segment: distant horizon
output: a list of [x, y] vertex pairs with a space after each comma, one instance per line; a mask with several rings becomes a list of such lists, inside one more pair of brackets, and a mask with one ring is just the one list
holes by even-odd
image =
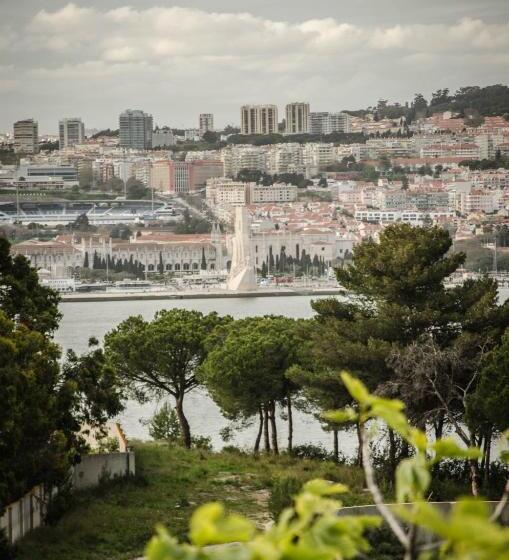
[[[71, 116], [63, 116], [58, 119], [54, 132], [43, 131], [39, 130], [39, 136], [58, 136], [58, 121], [64, 118], [81, 118], [85, 126], [86, 131], [94, 130], [99, 131], [110, 129], [114, 130], [118, 129], [118, 117], [123, 110], [130, 109], [138, 109], [154, 116], [152, 112], [143, 107], [126, 107], [118, 111], [117, 119], [113, 125], [107, 125], [89, 126], [85, 119], [77, 114]], [[310, 101], [310, 112], [318, 112], [325, 111], [329, 112], [356, 111], [366, 110], [370, 107], [376, 107], [376, 101], [364, 107], [346, 108], [339, 109], [331, 108], [326, 108], [314, 109]], [[158, 123], [154, 117], [154, 128], [168, 127], [172, 129], [189, 129], [198, 128], [197, 123], [180, 126], [175, 126], [170, 123]], [[449, 89], [452, 95], [461, 88], [466, 87], [488, 87], [496, 85], [501, 85], [509, 87], [509, 83], [504, 83], [500, 82], [496, 84], [472, 84], [459, 86], [457, 89]], [[218, 126], [215, 121], [215, 115], [213, 112], [214, 118], [215, 130], [222, 130], [227, 126], [240, 127], [240, 119], [236, 122], [231, 121]], [[31, 115], [26, 115], [12, 122], [9, 130], [0, 130], [0, 134], [12, 133], [12, 124], [17, 121], [32, 118], [40, 123], [36, 117]], [[398, 103], [404, 107], [407, 102], [411, 103], [412, 99], [408, 99], [403, 101], [387, 99], [382, 95], [376, 100], [387, 100], [390, 105]], [[297, 100], [292, 100], [278, 107], [278, 111], [279, 123], [284, 119], [284, 110], [287, 103], [295, 102]], [[437, 89], [432, 89], [428, 95], [420, 91], [415, 93], [422, 93], [429, 103], [431, 95]], [[273, 103], [268, 102], [253, 102], [253, 104]], [[196, 113], [196, 121], [197, 121], [200, 113]], [[303, 102], [309, 102], [306, 100], [299, 100]], [[240, 112], [240, 105], [237, 112]]]
[[281, 0], [275, 4], [253, 0], [177, 0], [94, 0], [70, 2], [63, 0], [45, 0], [43, 10], [38, 0], [21, 0], [3, 5], [0, 31], [0, 130], [11, 131], [13, 122], [26, 118], [37, 119], [42, 134], [56, 134], [58, 120], [69, 115], [80, 115], [87, 128], [117, 128], [118, 114], [127, 107], [140, 108], [154, 116], [154, 123], [179, 128], [197, 127], [199, 113], [213, 112], [217, 128], [238, 123], [240, 105], [251, 103], [274, 103], [281, 109], [292, 100], [309, 100], [313, 111], [357, 110], [372, 105], [380, 98], [406, 103], [418, 92], [428, 98], [433, 91], [447, 87], [452, 91], [464, 86], [506, 83], [509, 60], [509, 17], [506, 0], [447, 0], [429, 0], [425, 6], [418, 0], [358, 0], [353, 6], [345, 0], [317, 0], [311, 5], [300, 0]]

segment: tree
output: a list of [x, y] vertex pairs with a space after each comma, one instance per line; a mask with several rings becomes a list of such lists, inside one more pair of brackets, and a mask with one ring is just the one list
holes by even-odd
[[29, 328], [45, 334], [52, 334], [56, 329], [61, 316], [58, 309], [59, 295], [54, 291], [39, 284], [38, 276], [36, 271], [25, 257], [21, 255], [11, 256], [10, 251], [10, 244], [6, 239], [0, 237], [0, 302], [2, 311], [11, 319], [15, 319]]
[[89, 268], [89, 255], [87, 250], [85, 253], [84, 259], [83, 268]]
[[[461, 448], [451, 437], [433, 441], [428, 438], [426, 432], [410, 425], [402, 411], [404, 407], [400, 401], [381, 398], [370, 393], [361, 382], [345, 372], [340, 376], [357, 407], [327, 412], [328, 419], [336, 423], [356, 421], [360, 425], [363, 436], [363, 467], [368, 490], [380, 517], [349, 516], [340, 511], [343, 504], [332, 497], [349, 490], [344, 485], [317, 479], [307, 482], [295, 499], [294, 505], [284, 510], [275, 525], [263, 533], [257, 532], [254, 523], [236, 514], [226, 514], [224, 506], [216, 502], [206, 504], [197, 509], [191, 518], [189, 536], [190, 543], [180, 544], [163, 529], [159, 527], [158, 534], [149, 543], [146, 550], [148, 560], [180, 558], [200, 558], [204, 560], [214, 560], [227, 550], [229, 560], [252, 558], [259, 560], [282, 558], [334, 560], [341, 558], [373, 557], [365, 533], [384, 522], [401, 547], [403, 558], [407, 560], [438, 557], [455, 559], [502, 560], [506, 558], [509, 547], [509, 528], [497, 524], [509, 497], [509, 480], [500, 500], [491, 514], [485, 504], [473, 499], [458, 499], [447, 515], [427, 501], [434, 465], [443, 458], [466, 459], [480, 456], [477, 448]], [[366, 426], [368, 422], [383, 423], [400, 436], [413, 451], [412, 456], [401, 461], [397, 468], [396, 487], [396, 501], [399, 507], [388, 508], [375, 476]], [[235, 542], [233, 547], [226, 549], [208, 546]], [[419, 531], [424, 531], [433, 538], [418, 539]]]
[[178, 417], [174, 409], [171, 407], [169, 402], [165, 402], [161, 408], [147, 421], [143, 421], [144, 424], [148, 426], [149, 434], [155, 441], [166, 441], [170, 443], [177, 443], [181, 438], [181, 432]]
[[[295, 387], [285, 375], [286, 370], [298, 361], [297, 346], [296, 321], [284, 317], [272, 316], [246, 318], [230, 323], [209, 342], [210, 349], [199, 375], [214, 400], [226, 416], [232, 419], [248, 419], [256, 415], [259, 417], [259, 429], [253, 451], [258, 452], [263, 432], [266, 449], [278, 454], [276, 415], [276, 403], [283, 403], [287, 404], [289, 427], [289, 448], [292, 444], [292, 419], [291, 398]], [[271, 437], [269, 441], [269, 426]]]
[[191, 444], [191, 432], [184, 410], [184, 396], [201, 384], [196, 374], [206, 355], [205, 340], [215, 327], [230, 322], [230, 317], [221, 318], [215, 313], [204, 315], [200, 312], [181, 309], [159, 311], [152, 321], [146, 321], [140, 316], [133, 316], [124, 321], [104, 337], [105, 351], [127, 392], [141, 402], [150, 397], [164, 397], [170, 395], [175, 399], [175, 408], [179, 421], [184, 445], [189, 448]]
[[105, 365], [103, 351], [96, 349], [82, 356], [70, 352], [64, 364], [60, 367], [60, 349], [45, 334], [9, 320], [4, 312], [0, 310], [0, 397], [2, 404], [0, 412], [0, 509], [7, 503], [18, 498], [36, 484], [45, 484], [49, 489], [62, 484], [68, 477], [70, 467], [88, 447], [81, 431], [85, 424], [98, 429], [111, 417], [117, 415], [122, 408], [120, 395], [113, 372]]
[[[317, 368], [348, 369], [356, 374], [370, 389], [382, 391], [395, 377], [395, 365], [390, 360], [391, 353], [404, 350], [425, 335], [431, 333], [436, 344], [443, 349], [456, 344], [472, 349], [467, 361], [478, 364], [478, 354], [498, 340], [508, 324], [508, 306], [497, 306], [496, 285], [489, 280], [470, 281], [459, 287], [449, 289], [444, 286], [445, 279], [464, 262], [465, 254], [449, 252], [452, 243], [448, 232], [437, 227], [416, 228], [403, 224], [389, 226], [381, 233], [379, 243], [372, 240], [365, 240], [355, 248], [351, 266], [336, 270], [338, 282], [354, 296], [350, 301], [324, 300], [314, 302], [313, 306], [317, 313], [317, 325], [313, 335], [313, 347]], [[419, 390], [408, 391], [413, 398], [408, 404], [410, 413], [426, 422], [433, 418], [434, 403], [420, 398]], [[406, 378], [415, 379], [412, 368], [406, 368]], [[429, 405], [429, 420], [422, 410]], [[398, 387], [390, 396], [401, 396]], [[391, 462], [395, 465], [395, 455], [391, 449]]]
[[205, 253], [205, 249], [206, 248], [202, 247], [201, 266], [201, 270], [207, 270], [207, 263]]
[[142, 182], [132, 177], [127, 180], [126, 187], [127, 199], [133, 200], [137, 200], [146, 198], [149, 194], [149, 190]]
[[204, 133], [202, 137], [203, 141], [211, 144], [215, 144], [219, 142], [220, 137], [219, 133], [209, 130]]

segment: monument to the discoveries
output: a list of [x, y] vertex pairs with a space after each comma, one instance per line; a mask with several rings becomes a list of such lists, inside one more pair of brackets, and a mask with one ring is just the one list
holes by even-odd
[[235, 232], [233, 240], [233, 249], [231, 269], [227, 281], [227, 289], [234, 291], [253, 291], [257, 289], [255, 268], [251, 257], [250, 228], [250, 220], [248, 212], [245, 207], [237, 207], [235, 210]]

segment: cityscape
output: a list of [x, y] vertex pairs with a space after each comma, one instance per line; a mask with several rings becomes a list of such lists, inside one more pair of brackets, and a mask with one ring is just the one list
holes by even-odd
[[190, 0], [182, 4], [111, 0], [83, 2], [25, 0], [0, 10], [0, 204], [0, 560], [313, 560], [506, 560], [509, 556], [509, 136], [509, 12], [503, 0], [437, 2], [346, 2], [285, 0], [277, 3]]

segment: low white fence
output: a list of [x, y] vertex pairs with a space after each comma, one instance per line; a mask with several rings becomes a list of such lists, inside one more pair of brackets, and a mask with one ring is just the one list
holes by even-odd
[[13, 543], [30, 531], [42, 525], [44, 517], [45, 492], [42, 485], [38, 485], [33, 488], [19, 500], [8, 505], [3, 515], [0, 519], [0, 529], [4, 529], [9, 542]]
[[[72, 468], [72, 484], [75, 491], [93, 487], [109, 480], [135, 474], [135, 454], [131, 451], [126, 452], [93, 454], [82, 456], [81, 462]], [[49, 497], [45, 492], [42, 485], [37, 485], [21, 498], [7, 506], [4, 513], [0, 518], [0, 530], [3, 529], [11, 545], [32, 530], [43, 525], [46, 505]]]
[[79, 490], [96, 486], [103, 482], [113, 479], [135, 474], [135, 454], [131, 450], [130, 452], [102, 453], [86, 455], [82, 456], [80, 463], [74, 466], [72, 480], [74, 489]]

